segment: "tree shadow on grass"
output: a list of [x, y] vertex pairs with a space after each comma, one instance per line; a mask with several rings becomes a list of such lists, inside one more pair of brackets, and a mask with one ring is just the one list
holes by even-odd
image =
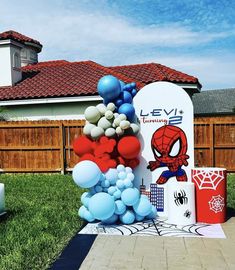
[[16, 216], [17, 215], [18, 215], [24, 211], [18, 210], [6, 210], [6, 213], [0, 216], [0, 223], [3, 223], [10, 220]]
[[230, 218], [235, 217], [235, 209], [231, 207], [227, 207], [227, 222]]

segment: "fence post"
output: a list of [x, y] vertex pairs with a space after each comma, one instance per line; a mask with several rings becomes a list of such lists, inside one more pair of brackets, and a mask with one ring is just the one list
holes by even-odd
[[214, 167], [215, 166], [215, 162], [214, 147], [214, 124], [212, 123], [210, 123], [210, 166]]
[[63, 174], [64, 176], [65, 172], [65, 151], [64, 144], [65, 146], [64, 141], [65, 138], [64, 133], [64, 129], [63, 122], [61, 122], [59, 127], [60, 131], [60, 151], [61, 167], [61, 174]]

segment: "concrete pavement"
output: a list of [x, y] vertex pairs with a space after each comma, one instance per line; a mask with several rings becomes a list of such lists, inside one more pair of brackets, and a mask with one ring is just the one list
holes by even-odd
[[231, 217], [227, 222], [222, 225], [227, 238], [223, 239], [197, 238], [166, 237], [136, 236], [112, 236], [98, 235], [89, 252], [86, 258], [83, 262], [80, 268], [82, 270], [118, 270], [127, 269], [131, 270], [164, 269], [174, 270], [181, 269], [214, 269], [235, 269], [235, 217]]

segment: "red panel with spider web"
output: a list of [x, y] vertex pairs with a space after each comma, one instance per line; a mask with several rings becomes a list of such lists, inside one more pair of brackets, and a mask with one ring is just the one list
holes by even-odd
[[216, 223], [222, 223], [226, 221], [226, 196], [227, 198], [226, 189], [226, 170], [218, 168], [196, 168], [192, 170], [192, 180], [195, 184], [196, 190], [196, 202], [197, 222], [202, 222], [211, 224]]

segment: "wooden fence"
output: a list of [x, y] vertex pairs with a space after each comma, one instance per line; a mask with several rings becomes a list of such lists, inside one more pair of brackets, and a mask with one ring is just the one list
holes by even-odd
[[30, 122], [26, 121], [14, 122], [0, 122], [0, 169], [5, 172], [59, 172], [64, 173], [71, 170], [78, 161], [78, 157], [74, 153], [71, 146], [74, 138], [81, 135], [84, 124], [84, 121], [78, 120], [74, 121], [36, 121]]
[[209, 117], [196, 117], [194, 123], [194, 131], [195, 153], [195, 166], [201, 166], [224, 167], [230, 172], [235, 172], [235, 115], [233, 116]]
[[[72, 144], [74, 138], [82, 134], [82, 129], [84, 125], [84, 121], [78, 120], [72, 121], [38, 121], [30, 122], [26, 121], [14, 122], [0, 122], [0, 171], [5, 172], [59, 172], [64, 173], [72, 170], [73, 166], [78, 162], [78, 157], [73, 153]], [[195, 118], [195, 127], [194, 131], [195, 145], [195, 164], [198, 166], [209, 166], [226, 167], [231, 172], [235, 172], [235, 119], [219, 119], [199, 118]]]

